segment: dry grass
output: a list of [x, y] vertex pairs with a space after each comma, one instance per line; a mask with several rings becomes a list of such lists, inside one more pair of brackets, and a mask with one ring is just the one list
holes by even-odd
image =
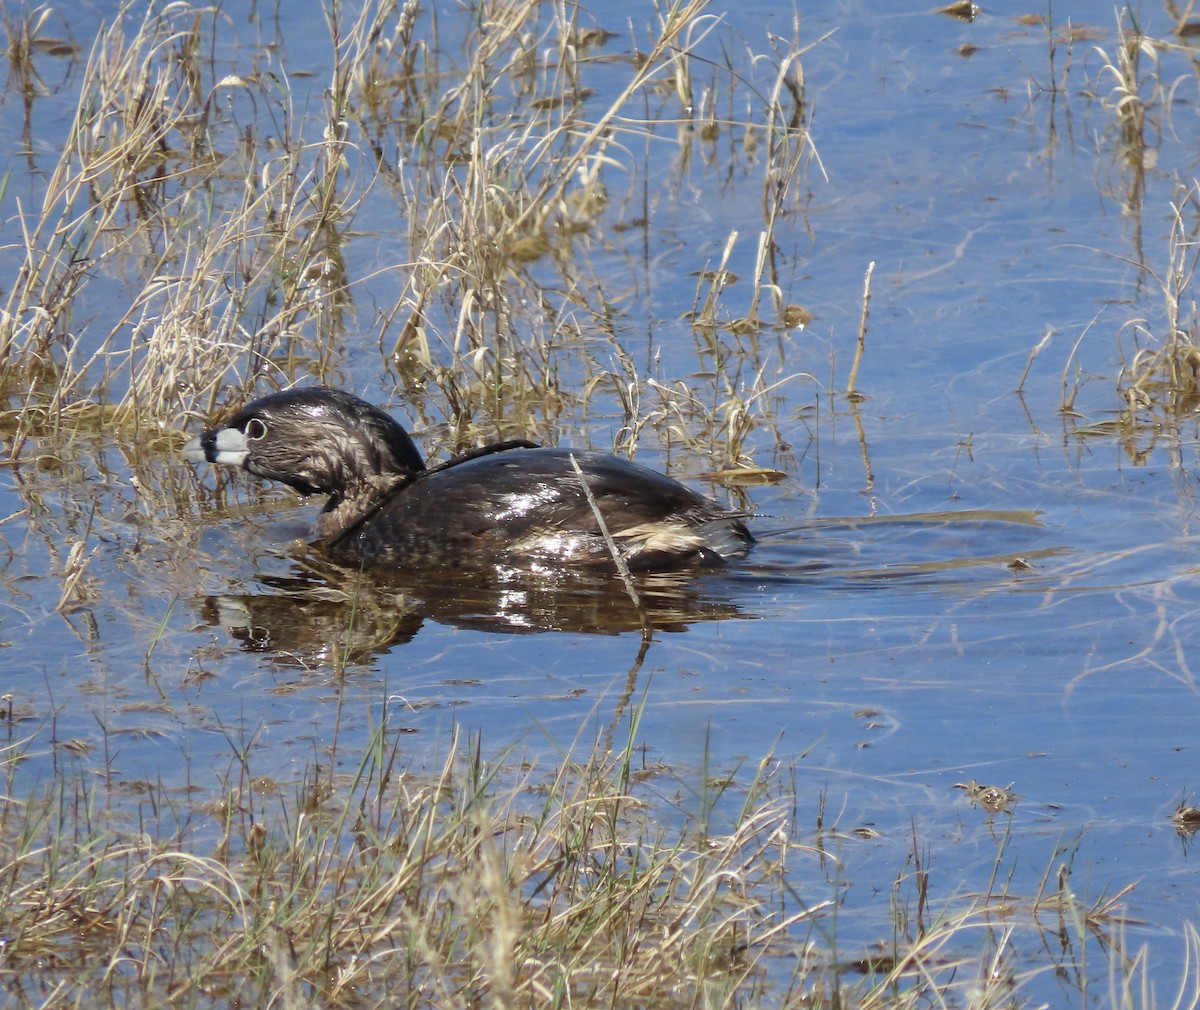
[[1145, 319], [1133, 319], [1125, 326], [1132, 336], [1134, 351], [1119, 380], [1131, 421], [1139, 410], [1148, 410], [1158, 416], [1177, 418], [1195, 411], [1200, 404], [1200, 349], [1196, 343], [1197, 328], [1200, 323], [1191, 289], [1200, 255], [1200, 182], [1180, 193], [1172, 208], [1167, 267], [1161, 276], [1148, 267], [1143, 268], [1161, 292], [1164, 318], [1157, 325]]
[[1196, 240], [1200, 225], [1197, 183], [1181, 186], [1172, 204], [1165, 266], [1155, 269], [1153, 256], [1146, 255], [1142, 235], [1147, 175], [1155, 166], [1164, 133], [1174, 129], [1170, 118], [1176, 92], [1185, 80], [1165, 81], [1160, 66], [1160, 54], [1171, 51], [1190, 54], [1190, 49], [1173, 41], [1149, 38], [1141, 32], [1136, 15], [1128, 8], [1118, 17], [1116, 42], [1112, 54], [1100, 47], [1094, 50], [1102, 64], [1099, 78], [1110, 86], [1103, 104], [1112, 115], [1116, 130], [1113, 145], [1125, 183], [1122, 197], [1124, 214], [1133, 223], [1132, 256], [1126, 258], [1161, 295], [1162, 319], [1131, 319], [1123, 327], [1134, 347], [1118, 377], [1118, 387], [1126, 408], [1120, 420], [1125, 438], [1135, 443], [1139, 411], [1148, 411], [1156, 419], [1178, 418], [1193, 411], [1200, 402], [1200, 352], [1194, 343], [1198, 319], [1189, 290], [1197, 264]]
[[[20, 208], [19, 264], [0, 310], [0, 378], [8, 395], [15, 459], [28, 435], [73, 429], [80, 414], [104, 409], [106, 423], [139, 435], [184, 427], [264, 388], [312, 378], [337, 383], [348, 368], [391, 374], [421, 422], [434, 430], [434, 450], [457, 449], [491, 435], [518, 432], [553, 438], [595, 398], [628, 381], [628, 356], [611, 324], [613, 307], [625, 297], [589, 264], [604, 231], [647, 228], [648, 146], [674, 145], [682, 167], [697, 146], [728, 135], [735, 154], [763, 172], [764, 223], [747, 314], [722, 312], [721, 290], [712, 289], [694, 323], [718, 365], [711, 398], [735, 413], [767, 402], [740, 389], [738, 374], [779, 373], [784, 361], [749, 360], [737, 334], [758, 333], [766, 303], [780, 332], [801, 316], [788, 304], [774, 262], [774, 227], [802, 204], [802, 179], [814, 154], [805, 128], [801, 50], [795, 39], [753, 59], [771, 70], [767, 94], [747, 82], [744, 67], [717, 67], [695, 55], [721, 23], [702, 0], [667, 7], [628, 29], [631, 57], [613, 59], [601, 52], [612, 36], [585, 21], [581, 9], [532, 3], [484, 5], [461, 48], [468, 60], [444, 67], [437, 20], [416, 7], [378, 0], [345, 24], [339, 7], [327, 12], [334, 62], [322, 116], [295, 107], [286, 72], [262, 55], [231, 73], [212, 56], [218, 16], [177, 6], [162, 15], [130, 12], [98, 36], [80, 76], [78, 108], [40, 206]], [[90, 292], [113, 277], [132, 293], [118, 313], [97, 312]], [[23, 65], [45, 18], [9, 26], [10, 57]], [[377, 257], [367, 273], [346, 270], [385, 232], [396, 258]], [[724, 463], [744, 457], [744, 435], [735, 424], [717, 433]], [[743, 120], [718, 117], [716, 108], [745, 103]], [[378, 304], [373, 322], [362, 312], [363, 297]]]
[[[1072, 435], [1083, 438], [1117, 438], [1133, 462], [1143, 464], [1160, 442], [1177, 443], [1184, 426], [1200, 404], [1200, 353], [1196, 338], [1200, 324], [1191, 287], [1197, 264], [1197, 237], [1200, 233], [1200, 184], [1194, 179], [1177, 179], [1175, 195], [1168, 208], [1147, 205], [1148, 184], [1165, 170], [1158, 164], [1164, 148], [1185, 137], [1184, 128], [1174, 117], [1181, 92], [1195, 85], [1194, 48], [1176, 38], [1153, 38], [1143, 33], [1136, 10], [1128, 6], [1118, 11], [1114, 43], [1091, 48], [1093, 74], [1084, 87], [1108, 116], [1098, 149], [1112, 160], [1112, 177], [1107, 193], [1128, 223], [1129, 253], [1101, 249], [1095, 253], [1128, 264], [1134, 271], [1138, 295], [1147, 289], [1157, 298], [1160, 311], [1126, 320], [1119, 326], [1116, 417], [1077, 425], [1085, 410], [1078, 402], [1083, 385], [1095, 375], [1086, 352], [1107, 313], [1102, 308], [1080, 333], [1064, 365], [1060, 412], [1072, 422]], [[1146, 245], [1144, 233], [1147, 217], [1157, 225], [1165, 209], [1169, 229], [1164, 252]], [[1030, 357], [1030, 365], [1051, 340], [1049, 329]], [[1188, 12], [1168, 6], [1179, 25], [1186, 22]], [[1170, 79], [1167, 66], [1191, 68]]]
[[[251, 747], [240, 742], [224, 800], [203, 821], [164, 838], [165, 807], [140, 831], [102, 829], [96, 796], [61, 778], [50, 791], [25, 803], [7, 802], [0, 828], [5, 943], [0, 978], [9, 994], [40, 997], [46, 1007], [71, 1006], [100, 986], [135, 1004], [208, 1005], [236, 997], [251, 1005], [393, 1006], [560, 1005], [599, 1001], [612, 1005], [688, 1005], [688, 991], [755, 992], [768, 985], [762, 959], [791, 948], [790, 930], [820, 909], [796, 908], [781, 915], [782, 875], [796, 847], [786, 831], [786, 812], [765, 763], [747, 787], [745, 812], [729, 834], [712, 834], [704, 811], [717, 797], [702, 798], [699, 815], [670, 830], [656, 822], [645, 800], [659, 774], [632, 767], [632, 747], [607, 757], [599, 750], [581, 766], [568, 761], [549, 777], [503, 782], [512, 762], [484, 763], [476, 749], [455, 743], [441, 768], [424, 776], [400, 768], [396, 738], [384, 728], [349, 778], [313, 773], [295, 798], [278, 797], [254, 774]], [[195, 834], [210, 834], [209, 855], [195, 853]], [[283, 815], [268, 813], [283, 798]]]
[[225, 1005], [359, 1007], [579, 1006], [813, 1006], [813, 1002], [892, 1010], [930, 1005], [1014, 1006], [1041, 968], [1027, 966], [1020, 952], [1022, 935], [1062, 945], [1063, 957], [1079, 959], [1094, 941], [1113, 951], [1114, 983], [1130, 996], [1112, 1005], [1135, 1007], [1141, 955], [1125, 955], [1115, 910], [1121, 895], [1086, 905], [1072, 891], [1073, 846], [1058, 849], [1037, 894], [1023, 898], [1008, 892], [1001, 838], [989, 891], [934, 907], [929, 898], [932, 874], [915, 838], [911, 863], [895, 881], [892, 935], [847, 959], [820, 942], [834, 920], [835, 901], [800, 901], [792, 882], [813, 876], [837, 830], [820, 832], [821, 850], [797, 840], [788, 770], [768, 756], [757, 767], [719, 777], [703, 774], [698, 791], [663, 768], [638, 763], [636, 711], [625, 744], [539, 772], [504, 754], [486, 761], [478, 743], [455, 738], [441, 765], [425, 772], [403, 766], [399, 734], [381, 725], [351, 773], [333, 774], [337, 754], [313, 769], [292, 796], [255, 771], [254, 740], [229, 738], [234, 757], [216, 803], [183, 815], [166, 788], [149, 786], [136, 824], [114, 819], [99, 790], [66, 773], [23, 801], [10, 793], [23, 745], [10, 745], [3, 756], [9, 786], [0, 821], [0, 987], [23, 1004], [52, 1008], [90, 1004], [103, 992], [119, 1005]]
[[[237, 117], [217, 111], [240, 96], [263, 103], [284, 123], [295, 121], [286, 93], [272, 93], [265, 76], [257, 85], [239, 77], [213, 81], [201, 62], [203, 17], [149, 15], [128, 35], [122, 17], [98, 37], [81, 75], [79, 107], [40, 207], [21, 209], [23, 260], [0, 313], [0, 373], [19, 414], [13, 455], [29, 432], [72, 428], [71, 419], [105, 404], [107, 422], [128, 430], [161, 428], [212, 412], [223, 386], [240, 367], [252, 371], [270, 355], [283, 355], [293, 363], [318, 357], [328, 324], [306, 341], [297, 336], [302, 324], [325, 318], [337, 308], [325, 253], [331, 232], [354, 205], [350, 199], [331, 200], [336, 175], [337, 140], [307, 148], [289, 135], [273, 138], [284, 153], [266, 160], [251, 140], [231, 143]], [[95, 335], [84, 311], [88, 286], [107, 276], [124, 278], [137, 292], [124, 311]]]

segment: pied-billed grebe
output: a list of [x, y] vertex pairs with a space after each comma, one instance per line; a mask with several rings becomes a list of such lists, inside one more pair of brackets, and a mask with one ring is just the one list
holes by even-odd
[[719, 562], [744, 555], [754, 542], [741, 513], [730, 511], [670, 478], [620, 458], [601, 453], [537, 447], [525, 441], [488, 446], [429, 469], [406, 431], [385, 412], [350, 394], [327, 388], [304, 388], [272, 394], [251, 402], [221, 427], [191, 440], [182, 450], [188, 459], [240, 467], [255, 475], [284, 482], [304, 494], [327, 493], [328, 501], [315, 526], [316, 539], [338, 562], [373, 567], [516, 565], [612, 566], [612, 556], [596, 518], [598, 512], [618, 552], [631, 569], [650, 570]]

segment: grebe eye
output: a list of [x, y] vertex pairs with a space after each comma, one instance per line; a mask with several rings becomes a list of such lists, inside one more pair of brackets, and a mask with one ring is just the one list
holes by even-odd
[[245, 434], [247, 438], [253, 441], [258, 441], [265, 438], [268, 429], [265, 423], [259, 418], [253, 418], [246, 423]]

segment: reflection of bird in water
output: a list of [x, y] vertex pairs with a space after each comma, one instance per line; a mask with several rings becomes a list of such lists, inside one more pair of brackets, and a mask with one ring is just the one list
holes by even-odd
[[269, 655], [282, 667], [307, 668], [367, 660], [391, 647], [412, 640], [425, 621], [422, 615], [410, 607], [402, 596], [364, 592], [356, 595], [352, 584], [344, 589], [324, 584], [321, 579], [299, 574], [285, 577], [262, 577], [262, 593], [224, 594], [205, 597], [200, 603], [200, 616], [207, 624], [222, 627], [248, 651]]
[[191, 440], [183, 450], [188, 459], [238, 466], [258, 476], [279, 480], [306, 494], [323, 493], [330, 497], [316, 525], [317, 541], [340, 563], [377, 568], [524, 566], [543, 568], [613, 567], [613, 550], [633, 570], [670, 570], [743, 556], [754, 542], [739, 513], [724, 508], [666, 476], [607, 454], [535, 447], [526, 441], [493, 444], [429, 469], [405, 430], [383, 411], [350, 394], [322, 387], [274, 393], [250, 403], [223, 426]]
[[426, 620], [461, 628], [505, 632], [561, 631], [590, 634], [613, 634], [639, 630], [682, 631], [695, 622], [750, 616], [725, 596], [724, 584], [689, 578], [681, 573], [645, 574], [637, 577], [638, 599], [636, 603], [612, 577], [601, 572], [537, 573], [521, 569], [500, 569], [484, 573], [407, 576], [390, 572], [352, 572], [310, 559], [313, 564], [290, 576], [260, 576], [261, 593], [209, 596], [202, 603], [203, 620], [225, 628], [250, 651], [272, 653], [284, 664], [310, 665], [331, 661], [335, 650], [341, 660], [361, 661], [412, 639]]

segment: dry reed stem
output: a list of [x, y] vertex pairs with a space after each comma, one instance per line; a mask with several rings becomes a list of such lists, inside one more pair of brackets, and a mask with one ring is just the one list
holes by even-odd
[[570, 453], [569, 459], [579, 481], [582, 490], [595, 519], [603, 539], [626, 591], [642, 623], [643, 636], [649, 638], [653, 632], [653, 627], [643, 606], [628, 566], [619, 551], [600, 510], [588, 482], [573, 453]]
[[870, 298], [871, 294], [870, 288], [875, 262], [871, 260], [864, 276], [861, 313], [855, 353], [847, 383], [845, 395], [852, 398], [861, 396], [857, 390], [857, 375], [865, 349]]

